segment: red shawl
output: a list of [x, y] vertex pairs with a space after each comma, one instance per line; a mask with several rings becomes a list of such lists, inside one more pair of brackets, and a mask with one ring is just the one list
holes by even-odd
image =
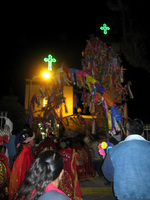
[[37, 149], [36, 154], [37, 155], [44, 150], [50, 150], [57, 151], [57, 148], [54, 142], [51, 141], [51, 139], [47, 138], [46, 139], [42, 141], [39, 145]]
[[69, 149], [60, 150], [60, 153], [63, 158], [64, 164], [64, 174], [60, 182], [60, 184], [59, 188], [72, 200], [82, 200], [80, 188], [78, 179], [76, 163], [75, 157], [77, 157], [79, 156], [78, 153], [76, 153], [74, 149], [67, 148]]
[[82, 145], [78, 142], [75, 146], [75, 149], [79, 154], [80, 165], [78, 166], [77, 167], [78, 176], [79, 180], [83, 180], [88, 178], [95, 177], [96, 175], [96, 174], [93, 164], [89, 149], [88, 148], [86, 144]]
[[16, 193], [18, 190], [20, 186], [23, 182], [25, 177], [26, 172], [28, 171], [34, 159], [31, 148], [29, 146], [25, 145], [24, 146], [22, 151], [15, 161], [13, 165], [12, 171], [10, 176], [9, 191], [9, 200], [13, 199], [13, 197]]
[[10, 176], [10, 171], [8, 163], [8, 159], [1, 151], [0, 154], [0, 199], [3, 200], [7, 199], [8, 197], [8, 188]]

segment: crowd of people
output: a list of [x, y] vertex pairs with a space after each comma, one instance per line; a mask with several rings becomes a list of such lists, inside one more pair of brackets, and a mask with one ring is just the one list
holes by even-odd
[[[82, 197], [79, 182], [89, 178], [95, 177], [96, 173], [100, 178], [104, 175], [108, 181], [113, 182], [114, 192], [115, 196], [120, 200], [137, 199], [150, 199], [150, 144], [143, 136], [143, 124], [140, 120], [136, 119], [128, 122], [126, 127], [127, 131], [127, 136], [125, 140], [120, 142], [121, 138], [119, 134], [114, 137], [109, 135], [109, 140], [114, 147], [110, 150], [105, 158], [98, 153], [98, 146], [100, 142], [97, 135], [93, 135], [91, 138], [72, 130], [69, 130], [70, 137], [62, 137], [57, 140], [57, 143], [54, 142], [54, 135], [50, 132], [47, 138], [42, 141], [35, 147], [35, 134], [29, 126], [27, 126], [14, 138], [11, 134], [11, 138], [7, 145], [2, 144], [0, 147], [0, 199], [19, 200], [32, 199], [46, 200], [50, 199], [61, 200], [82, 200]], [[12, 151], [9, 156], [9, 161], [5, 154], [7, 148]], [[74, 138], [70, 136], [75, 135]], [[70, 134], [74, 132], [76, 134]]]
[[[1, 185], [0, 190], [0, 199], [7, 199], [11, 200], [16, 199], [46, 199], [45, 191], [55, 190], [57, 195], [59, 193], [60, 197], [63, 196], [63, 199], [79, 200], [82, 199], [79, 182], [84, 180], [88, 178], [95, 177], [96, 173], [94, 167], [91, 154], [87, 144], [84, 141], [85, 136], [75, 131], [74, 130], [76, 137], [63, 137], [58, 139], [56, 144], [54, 141], [55, 137], [50, 131], [47, 138], [35, 145], [35, 135], [29, 125], [26, 124], [23, 129], [16, 136], [12, 135], [7, 145], [2, 144], [0, 150], [0, 163], [1, 171], [0, 178], [3, 176], [3, 180], [0, 179]], [[9, 150], [8, 159], [5, 154], [7, 148]], [[60, 168], [61, 169], [57, 170], [60, 161]], [[54, 171], [58, 170], [58, 174]], [[48, 163], [44, 166], [44, 163]], [[40, 178], [38, 180], [36, 176]], [[55, 172], [54, 174], [51, 172]], [[40, 187], [41, 189], [37, 188]]]

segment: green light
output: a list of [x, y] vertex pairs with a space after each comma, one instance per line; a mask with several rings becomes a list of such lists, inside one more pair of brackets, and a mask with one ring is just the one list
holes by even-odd
[[108, 30], [110, 30], [110, 26], [109, 28], [104, 22], [103, 26], [102, 26], [99, 28], [104, 31], [102, 32], [106, 35]]
[[53, 56], [50, 54], [49, 53], [48, 58], [44, 58], [44, 61], [47, 62], [48, 62], [48, 70], [51, 71], [52, 69], [52, 62], [56, 62], [56, 59], [51, 57]]

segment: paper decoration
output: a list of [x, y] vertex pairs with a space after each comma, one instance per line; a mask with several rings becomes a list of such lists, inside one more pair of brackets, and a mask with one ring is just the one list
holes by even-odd
[[[99, 153], [100, 155], [105, 156], [106, 154], [107, 153], [109, 152], [109, 151], [112, 147], [111, 143], [108, 141], [107, 142], [103, 142], [98, 145]], [[106, 153], [105, 154], [105, 151], [106, 149]]]
[[108, 146], [106, 142], [102, 142], [101, 145], [100, 145], [102, 149], [106, 149], [107, 147]]
[[112, 106], [111, 109], [111, 111], [116, 120], [116, 121], [121, 122], [121, 116], [117, 109], [115, 108], [117, 107]]
[[92, 120], [92, 134], [96, 134], [96, 121], [94, 117]]
[[[105, 122], [106, 126], [113, 132], [120, 130], [121, 116], [116, 107], [112, 99], [109, 95], [109, 92], [112, 91], [116, 94], [116, 100], [121, 94], [125, 99], [128, 94], [132, 97], [133, 95], [130, 88], [131, 82], [127, 83], [124, 87], [121, 85], [122, 75], [122, 69], [120, 66], [120, 61], [117, 55], [114, 54], [111, 47], [109, 47], [104, 43], [97, 37], [92, 36], [87, 42], [85, 50], [82, 54], [83, 55], [82, 62], [82, 70], [72, 68], [68, 68], [64, 66], [55, 71], [51, 85], [44, 90], [43, 88], [39, 87], [40, 95], [41, 96], [37, 96], [37, 92], [33, 97], [31, 101], [30, 112], [30, 117], [34, 111], [34, 103], [38, 104], [40, 98], [45, 98], [48, 100], [48, 104], [44, 111], [43, 121], [47, 119], [51, 120], [51, 118], [54, 118], [52, 125], [58, 120], [62, 122], [62, 114], [60, 109], [60, 117], [55, 113], [55, 109], [59, 108], [59, 106], [64, 100], [63, 94], [62, 92], [64, 85], [77, 85], [80, 89], [83, 89], [82, 95], [83, 107], [83, 112], [85, 112], [87, 105], [91, 114], [99, 113], [104, 114]], [[45, 58], [44, 61], [49, 63], [49, 68], [52, 64], [52, 62], [56, 62], [56, 59], [49, 54], [48, 58]], [[78, 108], [78, 96], [75, 92], [74, 97], [74, 108]], [[95, 134], [95, 122], [93, 119], [92, 133]], [[68, 107], [65, 107], [66, 112]], [[86, 129], [86, 125], [84, 122], [85, 127]]]

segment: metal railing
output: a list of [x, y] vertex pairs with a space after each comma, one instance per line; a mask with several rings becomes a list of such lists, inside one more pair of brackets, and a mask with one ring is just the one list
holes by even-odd
[[4, 128], [5, 120], [7, 117], [7, 113], [9, 112], [6, 112], [2, 111], [4, 112], [0, 111], [0, 125], [1, 129], [3, 126]]

